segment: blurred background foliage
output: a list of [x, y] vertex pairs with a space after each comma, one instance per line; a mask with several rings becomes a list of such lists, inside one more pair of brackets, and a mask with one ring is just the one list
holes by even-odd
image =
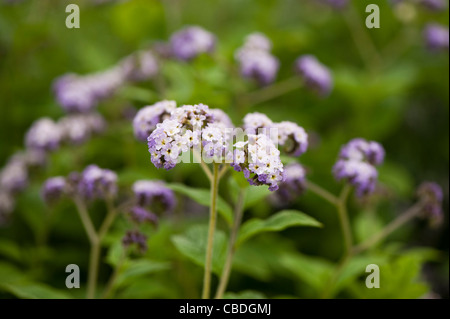
[[[415, 298], [432, 295], [448, 298], [448, 237], [449, 95], [448, 52], [430, 52], [425, 45], [422, 32], [427, 22], [438, 22], [448, 26], [448, 12], [431, 12], [408, 1], [399, 8], [386, 1], [377, 1], [381, 10], [381, 28], [369, 30], [364, 27], [366, 5], [374, 1], [352, 1], [352, 10], [334, 10], [315, 1], [183, 0], [144, 0], [114, 1], [98, 4], [93, 1], [26, 0], [0, 6], [0, 164], [4, 164], [10, 155], [23, 148], [24, 134], [33, 121], [44, 115], [56, 119], [64, 115], [51, 90], [53, 79], [67, 72], [86, 74], [106, 69], [130, 53], [168, 39], [173, 32], [188, 24], [200, 25], [218, 36], [218, 46], [214, 57], [202, 56], [191, 63], [168, 62], [161, 66], [168, 90], [160, 93], [152, 82], [129, 85], [100, 105], [99, 110], [108, 120], [108, 131], [83, 145], [64, 148], [54, 153], [45, 169], [34, 173], [31, 185], [18, 198], [12, 221], [0, 231], [0, 297], [84, 297], [83, 289], [65, 289], [66, 264], [78, 263], [85, 279], [88, 260], [88, 243], [74, 208], [68, 201], [54, 207], [48, 244], [44, 248], [37, 245], [39, 237], [46, 227], [46, 217], [49, 213], [39, 195], [40, 186], [47, 177], [79, 171], [91, 163], [118, 171], [121, 190], [126, 194], [136, 179], [159, 179], [207, 189], [208, 184], [197, 165], [179, 165], [172, 171], [158, 170], [151, 164], [146, 145], [135, 140], [130, 122], [124, 116], [125, 109], [151, 104], [163, 98], [176, 100], [179, 105], [201, 103], [225, 110], [237, 126], [248, 111], [264, 112], [274, 121], [293, 120], [310, 132], [312, 146], [300, 160], [307, 168], [310, 179], [337, 194], [342, 186], [333, 179], [331, 171], [341, 145], [357, 136], [378, 141], [386, 148], [386, 162], [380, 169], [380, 191], [365, 202], [352, 200], [350, 209], [354, 236], [360, 241], [397, 216], [414, 201], [415, 189], [423, 180], [433, 180], [443, 186], [445, 195], [444, 224], [432, 230], [424, 221], [416, 220], [391, 236], [389, 242], [354, 260], [336, 286], [333, 296], [359, 298]], [[338, 219], [333, 207], [308, 192], [287, 207], [304, 211], [324, 224], [324, 228], [294, 228], [253, 238], [237, 252], [229, 288], [232, 297], [319, 297], [343, 249]], [[174, 216], [164, 218], [158, 230], [149, 229], [149, 249], [144, 257], [130, 260], [115, 291], [115, 298], [199, 298], [203, 269], [177, 251], [173, 235], [187, 237], [186, 229], [206, 223], [207, 209], [179, 196], [179, 208]], [[299, 89], [252, 107], [237, 104], [239, 93], [257, 90], [256, 84], [233, 77], [218, 59], [234, 65], [233, 54], [248, 33], [262, 31], [273, 41], [273, 52], [281, 61], [279, 80], [292, 77], [294, 60], [301, 54], [313, 54], [332, 70], [335, 86], [330, 97], [320, 98], [305, 89]], [[107, 241], [99, 282], [104, 285], [117, 259], [119, 240], [127, 226], [119, 219]], [[364, 268], [369, 263], [380, 264], [383, 289], [365, 289]], [[256, 202], [246, 209], [244, 219], [255, 217], [265, 218], [280, 209], [267, 204], [267, 200]], [[72, 2], [80, 4], [81, 29], [67, 29], [65, 7]], [[105, 212], [102, 203], [96, 203], [90, 212], [97, 223]], [[223, 181], [220, 194], [230, 203], [235, 195]], [[375, 51], [368, 47], [364, 35], [374, 44]], [[218, 229], [227, 230], [221, 221]], [[185, 243], [196, 238], [183, 238]], [[361, 56], [360, 49], [369, 53]]]

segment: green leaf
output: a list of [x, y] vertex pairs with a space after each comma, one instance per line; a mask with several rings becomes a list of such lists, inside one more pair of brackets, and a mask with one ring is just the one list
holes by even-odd
[[[185, 195], [189, 197], [198, 203], [205, 206], [210, 206], [210, 191], [206, 189], [193, 188], [180, 184], [167, 184], [167, 187], [181, 194]], [[225, 200], [218, 195], [217, 204], [217, 209], [219, 213], [225, 220], [231, 227], [233, 220], [233, 213], [231, 208]]]
[[303, 255], [298, 253], [291, 253], [283, 255], [280, 259], [280, 262], [288, 271], [307, 284], [316, 290], [318, 294], [323, 291], [329, 281], [334, 268], [331, 262], [321, 258]]
[[138, 278], [149, 274], [166, 270], [170, 269], [170, 264], [166, 262], [162, 262], [154, 261], [143, 259], [134, 260], [127, 262], [123, 269], [118, 276], [115, 285], [117, 287], [130, 283]]
[[[206, 250], [207, 245], [208, 227], [205, 225], [196, 225], [189, 228], [184, 235], [177, 235], [172, 237], [172, 241], [180, 253], [187, 257], [196, 264], [203, 267], [205, 262]], [[215, 232], [213, 246], [212, 271], [218, 275], [221, 274], [226, 255], [227, 247], [227, 237], [224, 232], [217, 230]]]
[[244, 179], [242, 173], [241, 176], [236, 176], [235, 171], [233, 173], [233, 178], [229, 178], [229, 184], [232, 189], [231, 195], [233, 200], [237, 201], [238, 194], [243, 191], [245, 192], [244, 210], [255, 205], [271, 194], [272, 192], [268, 190], [268, 187], [264, 186], [249, 186], [248, 182]]
[[246, 291], [242, 291], [237, 293], [229, 292], [225, 293], [223, 297], [225, 299], [267, 299], [267, 297], [262, 293], [257, 291], [247, 290]]
[[238, 238], [236, 243], [236, 247], [237, 247], [250, 238], [260, 233], [265, 232], [271, 232], [280, 231], [285, 229], [289, 227], [298, 226], [303, 226], [320, 227], [323, 225], [313, 218], [309, 216], [298, 211], [292, 210], [284, 210], [277, 213], [266, 220], [256, 219], [252, 219], [244, 223], [239, 233]]
[[0, 289], [4, 290], [20, 298], [27, 299], [71, 299], [70, 295], [66, 294], [66, 293], [41, 283], [32, 283], [34, 282], [27, 283], [12, 283], [0, 284]]

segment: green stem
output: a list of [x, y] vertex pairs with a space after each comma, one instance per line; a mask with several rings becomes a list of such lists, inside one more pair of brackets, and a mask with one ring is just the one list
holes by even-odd
[[352, 249], [353, 243], [350, 224], [346, 205], [347, 199], [351, 189], [350, 185], [346, 185], [342, 191], [341, 195], [340, 195], [337, 207], [339, 217], [343, 233], [345, 246], [346, 254], [349, 255]]
[[98, 234], [98, 238], [100, 243], [110, 228], [115, 219], [117, 215], [117, 209], [113, 206], [113, 202], [111, 198], [107, 198], [106, 200], [107, 210], [107, 214], [99, 230]]
[[394, 220], [378, 233], [373, 236], [362, 243], [353, 248], [353, 254], [358, 254], [368, 249], [376, 244], [388, 236], [396, 230], [412, 219], [417, 216], [422, 212], [423, 208], [423, 204], [424, 203], [420, 202], [409, 208], [406, 212], [402, 214]]
[[211, 172], [211, 171], [208, 166], [203, 160], [200, 154], [195, 150], [193, 150], [193, 154], [195, 159], [199, 162], [204, 172], [212, 184], [213, 180], [213, 176]]
[[335, 206], [337, 206], [339, 201], [338, 197], [332, 194], [320, 186], [308, 180], [306, 182], [307, 189], [311, 190], [313, 192], [320, 197], [327, 201], [331, 204]]
[[202, 299], [209, 299], [210, 295], [212, 259], [213, 251], [213, 245], [216, 222], [217, 217], [216, 204], [218, 192], [218, 178], [219, 164], [215, 163], [213, 165], [213, 177], [211, 181], [211, 192], [210, 213], [209, 226], [207, 242], [204, 277], [203, 286]]
[[233, 227], [230, 234], [226, 259], [218, 287], [215, 298], [217, 299], [221, 299], [226, 290], [227, 287], [232, 266], [232, 262], [235, 251], [235, 245], [242, 219], [244, 208], [245, 197], [246, 193], [246, 189], [241, 189], [236, 205], [235, 210], [235, 217]]
[[121, 255], [119, 260], [116, 265], [113, 272], [110, 277], [101, 298], [103, 299], [107, 299], [113, 291], [113, 288], [116, 281], [123, 265], [126, 255], [127, 255], [126, 250], [124, 250]]
[[285, 94], [301, 87], [302, 85], [302, 81], [299, 77], [295, 76], [285, 80], [266, 87], [257, 91], [253, 92], [243, 95], [241, 99], [241, 103], [245, 106], [250, 107], [272, 99]]

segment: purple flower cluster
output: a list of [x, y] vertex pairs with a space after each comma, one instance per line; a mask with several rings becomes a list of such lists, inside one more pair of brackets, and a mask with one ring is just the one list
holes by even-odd
[[367, 141], [361, 138], [357, 138], [352, 140], [341, 148], [338, 161], [334, 164], [333, 172], [337, 180], [346, 180], [356, 188], [357, 195], [360, 196], [368, 194], [374, 191], [378, 175], [376, 167], [384, 161], [385, 152], [383, 148], [379, 143], [372, 141]]
[[148, 247], [147, 242], [147, 236], [144, 234], [138, 231], [127, 231], [125, 235], [122, 240], [122, 243], [125, 248], [129, 248], [132, 245], [136, 245], [137, 248], [139, 253], [143, 254], [147, 251]]
[[26, 134], [25, 139], [25, 143], [27, 148], [32, 149], [36, 149], [48, 151], [54, 150], [58, 148], [61, 140], [61, 134], [60, 127], [54, 121], [49, 118], [41, 118], [33, 123], [31, 127]]
[[264, 114], [255, 112], [247, 114], [244, 118], [244, 128], [247, 133], [254, 134], [264, 133], [271, 137], [274, 143], [278, 145], [283, 146], [283, 150], [289, 155], [295, 156], [299, 156], [306, 152], [308, 145], [308, 135], [304, 129], [293, 122], [285, 121], [278, 123], [274, 123]]
[[56, 176], [58, 177], [54, 177], [47, 179], [42, 187], [41, 191], [41, 195], [45, 202], [49, 204], [51, 204], [57, 201], [64, 195], [68, 192], [66, 180], [65, 178], [61, 176]]
[[138, 140], [147, 141], [148, 136], [155, 130], [157, 124], [162, 122], [166, 119], [170, 117], [171, 112], [176, 109], [176, 102], [164, 100], [143, 108], [139, 110], [133, 120], [133, 128], [135, 136]]
[[418, 187], [417, 194], [420, 200], [424, 205], [424, 209], [426, 214], [434, 220], [439, 222], [443, 216], [442, 204], [443, 200], [443, 192], [441, 187], [437, 183], [433, 182], [424, 182]]
[[172, 53], [178, 60], [188, 61], [193, 59], [199, 55], [205, 53], [210, 53], [214, 51], [215, 47], [216, 39], [213, 34], [198, 26], [188, 26], [183, 29], [176, 32], [171, 36], [170, 41], [170, 45]]
[[67, 112], [74, 113], [83, 113], [92, 111], [101, 101], [111, 95], [127, 81], [142, 81], [153, 77], [158, 73], [159, 67], [156, 58], [151, 51], [140, 51], [125, 58], [116, 65], [104, 71], [87, 75], [67, 74], [56, 79], [53, 88], [58, 102]]
[[278, 184], [284, 180], [283, 165], [280, 159], [280, 152], [276, 147], [272, 140], [264, 134], [249, 134], [247, 142], [238, 142], [234, 145], [235, 149], [232, 154], [232, 162], [231, 166], [237, 171], [242, 171], [250, 184], [255, 186], [264, 185], [268, 185], [270, 191], [274, 191], [278, 189]]
[[427, 25], [424, 32], [426, 43], [429, 49], [434, 51], [445, 50], [449, 50], [449, 28], [439, 24], [434, 23]]
[[[158, 168], [172, 169], [177, 163], [179, 157], [182, 153], [187, 152], [194, 147], [198, 148], [202, 147], [209, 152], [213, 152], [210, 156], [217, 155], [217, 149], [225, 144], [223, 137], [225, 124], [221, 124], [221, 122], [214, 122], [215, 116], [210, 112], [209, 107], [203, 104], [197, 105], [185, 105], [172, 111], [170, 118], [163, 121], [162, 123], [158, 123], [156, 129], [152, 132], [148, 138], [148, 146], [152, 163]], [[202, 146], [200, 143], [203, 136], [204, 142]], [[204, 128], [207, 131], [203, 132]]]
[[155, 209], [159, 208], [163, 212], [171, 212], [175, 208], [176, 202], [175, 195], [171, 189], [167, 188], [164, 182], [160, 181], [142, 180], [138, 180], [133, 185], [133, 191], [136, 201], [137, 205], [141, 207], [146, 207], [151, 206]]
[[115, 196], [117, 192], [117, 174], [110, 170], [101, 168], [96, 165], [88, 165], [81, 174], [78, 186], [78, 191], [81, 196], [86, 199], [92, 199], [96, 198], [103, 199]]
[[101, 132], [105, 129], [106, 123], [104, 119], [100, 114], [96, 113], [87, 113], [85, 114], [71, 114], [66, 116], [62, 118], [58, 121], [59, 131], [60, 129], [61, 140], [70, 144], [80, 144], [86, 142], [93, 134], [97, 134]]
[[262, 85], [266, 85], [272, 83], [275, 79], [279, 69], [279, 62], [277, 58], [273, 56], [270, 52], [272, 44], [266, 36], [260, 33], [254, 33], [247, 36], [243, 47], [239, 48], [236, 53], [236, 58], [240, 65], [241, 74], [246, 78], [251, 78], [256, 80]]
[[284, 167], [285, 168], [284, 172], [285, 176], [285, 180], [279, 185], [279, 190], [275, 193], [277, 196], [280, 202], [289, 202], [295, 199], [305, 191], [306, 187], [306, 172], [304, 168], [301, 164], [297, 163], [292, 163]]
[[141, 224], [146, 222], [151, 224], [158, 225], [158, 218], [156, 215], [145, 208], [138, 206], [133, 206], [129, 211], [129, 215], [132, 221], [138, 224]]
[[321, 96], [325, 96], [329, 95], [333, 87], [333, 79], [329, 69], [324, 65], [318, 61], [316, 57], [312, 55], [303, 55], [296, 60], [295, 67], [296, 71], [301, 75], [304, 81], [306, 86], [315, 91]]

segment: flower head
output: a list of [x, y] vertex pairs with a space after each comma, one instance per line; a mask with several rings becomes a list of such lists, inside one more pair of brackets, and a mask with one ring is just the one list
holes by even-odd
[[441, 50], [449, 50], [449, 28], [436, 23], [426, 25], [424, 34], [427, 45], [430, 50], [438, 51]]
[[105, 121], [101, 115], [97, 113], [87, 113], [85, 114], [71, 114], [62, 118], [58, 121], [58, 125], [60, 129], [61, 135], [62, 140], [71, 144], [80, 144], [86, 141], [90, 138], [92, 134], [101, 132], [105, 128], [106, 124]]
[[376, 167], [381, 164], [384, 160], [385, 153], [383, 148], [379, 143], [372, 141], [367, 141], [361, 138], [357, 138], [352, 140], [341, 148], [338, 160], [332, 169], [337, 180], [346, 180], [356, 188], [357, 195], [360, 196], [368, 194], [375, 190], [378, 174]]
[[159, 67], [158, 62], [154, 54], [149, 50], [144, 51], [139, 51], [123, 59], [120, 64], [122, 66], [125, 79], [132, 82], [137, 81], [143, 81], [154, 77], [159, 71]]
[[236, 58], [240, 65], [241, 73], [245, 78], [252, 78], [258, 81], [262, 85], [268, 84], [274, 81], [278, 72], [279, 66], [279, 60], [270, 53], [271, 46], [271, 41], [266, 36], [261, 33], [253, 33], [248, 36], [243, 46], [236, 53]]
[[322, 96], [327, 96], [331, 92], [333, 85], [333, 80], [331, 74], [329, 70], [326, 66], [319, 62], [315, 56], [311, 55], [303, 55], [297, 59], [295, 67], [296, 67], [297, 72], [301, 75], [305, 82], [306, 86], [315, 91]]
[[122, 240], [122, 245], [126, 248], [130, 247], [132, 245], [136, 245], [138, 252], [142, 254], [146, 252], [148, 248], [147, 241], [147, 236], [144, 234], [138, 231], [127, 231], [125, 235]]
[[156, 103], [152, 105], [140, 109], [134, 118], [133, 123], [133, 127], [136, 138], [142, 141], [146, 141], [148, 137], [153, 131], [155, 129], [157, 124], [162, 122], [166, 119], [170, 117], [171, 112], [176, 109], [176, 102], [164, 100]]
[[138, 224], [141, 224], [146, 222], [151, 224], [158, 225], [158, 218], [155, 214], [140, 206], [135, 206], [130, 209], [129, 214], [131, 220]]
[[417, 191], [417, 195], [421, 201], [424, 205], [426, 215], [433, 219], [436, 223], [443, 219], [442, 201], [443, 203], [443, 192], [441, 187], [437, 183], [433, 182], [423, 182], [419, 187]]
[[84, 170], [79, 178], [78, 183], [78, 191], [81, 196], [87, 199], [102, 198], [113, 196], [117, 193], [117, 175], [113, 171], [106, 169], [102, 169], [95, 165], [89, 165]]
[[303, 193], [306, 188], [306, 174], [305, 170], [301, 164], [297, 163], [291, 163], [285, 167], [284, 173], [285, 179], [279, 186], [279, 190], [275, 193], [281, 202], [288, 202], [293, 200]]
[[171, 36], [170, 41], [172, 52], [175, 57], [181, 60], [187, 61], [192, 59], [203, 53], [211, 53], [215, 48], [216, 37], [213, 34], [198, 26], [190, 26], [178, 31]]
[[51, 150], [55, 150], [59, 145], [61, 138], [61, 134], [60, 127], [53, 121], [49, 118], [41, 118], [33, 123], [31, 127], [26, 134], [25, 139], [26, 148], [44, 150], [46, 151]]
[[164, 212], [171, 212], [174, 208], [176, 204], [175, 196], [172, 190], [166, 187], [164, 182], [160, 181], [142, 180], [138, 180], [133, 185], [133, 192], [136, 199], [137, 205], [143, 207], [152, 206], [152, 208], [156, 209], [160, 208]]
[[0, 189], [8, 191], [10, 193], [16, 193], [21, 191], [27, 186], [28, 182], [28, 171], [26, 165], [26, 163], [22, 161], [17, 158], [12, 158], [3, 168], [0, 172]]
[[41, 190], [41, 195], [45, 202], [50, 204], [58, 200], [66, 193], [67, 189], [66, 180], [64, 177], [59, 176], [57, 177], [53, 177], [46, 180]]

